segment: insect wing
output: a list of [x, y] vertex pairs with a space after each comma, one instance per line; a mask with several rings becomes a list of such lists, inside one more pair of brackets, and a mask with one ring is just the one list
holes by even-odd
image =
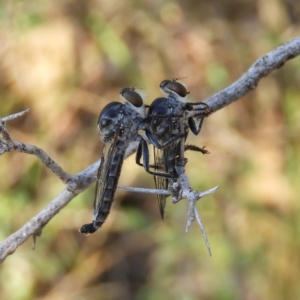
[[110, 210], [115, 191], [114, 184], [115, 180], [112, 180], [111, 176], [113, 171], [115, 171], [111, 169], [115, 166], [111, 163], [114, 157], [117, 150], [116, 145], [117, 134], [110, 140], [106, 142], [104, 145], [101, 161], [101, 164], [98, 170], [97, 177], [95, 196], [94, 203], [94, 219], [97, 219], [97, 221], [104, 221], [106, 217]]
[[[157, 171], [161, 172], [165, 172], [166, 170], [165, 169], [166, 165], [164, 159], [164, 150], [157, 149], [156, 147], [153, 147], [154, 151], [154, 169]], [[162, 189], [166, 190], [168, 187], [168, 178], [160, 176], [154, 176], [154, 178], [156, 189]], [[158, 203], [160, 214], [162, 219], [164, 219], [166, 200], [167, 195], [157, 194]]]

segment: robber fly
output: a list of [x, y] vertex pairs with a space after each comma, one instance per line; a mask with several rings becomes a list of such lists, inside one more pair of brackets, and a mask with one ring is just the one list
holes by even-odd
[[[152, 115], [151, 125], [146, 131], [146, 135], [154, 145], [154, 170], [170, 174], [173, 178], [154, 175], [155, 184], [157, 189], [169, 189], [173, 184], [174, 179], [179, 178], [175, 168], [180, 164], [185, 164], [187, 160], [185, 159], [181, 149], [180, 137], [187, 138], [190, 129], [197, 136], [200, 132], [204, 118], [210, 114], [211, 108], [203, 102], [193, 103], [187, 102], [186, 97], [188, 93], [185, 87], [175, 80], [165, 80], [161, 82], [160, 87], [167, 96], [158, 98], [153, 101], [148, 110], [148, 115]], [[161, 217], [164, 218], [166, 199], [167, 195], [157, 194]], [[184, 145], [184, 151], [188, 150], [197, 151], [205, 154], [209, 153], [206, 149], [191, 145]], [[172, 140], [169, 146], [162, 149], [155, 147], [155, 143], [152, 141], [153, 137], [161, 144], [165, 144]], [[154, 116], [160, 116], [162, 115], [175, 115], [184, 117], [155, 118]], [[187, 111], [195, 111], [194, 117], [186, 117]], [[180, 126], [180, 122], [183, 122], [183, 126]]]
[[[123, 88], [120, 93], [121, 98], [124, 100], [124, 104], [117, 102], [112, 102], [105, 106], [99, 116], [98, 123], [98, 127], [102, 141], [104, 142], [104, 146], [101, 160], [101, 164], [98, 170], [95, 195], [93, 209], [93, 219], [92, 223], [86, 224], [81, 227], [80, 232], [84, 234], [89, 234], [93, 233], [100, 228], [105, 221], [110, 211], [114, 198], [123, 163], [126, 149], [132, 141], [139, 141], [139, 148], [142, 153], [143, 159], [143, 165], [146, 171], [153, 175], [171, 178], [172, 175], [165, 173], [149, 170], [149, 152], [147, 143], [143, 137], [137, 132], [141, 129], [146, 129], [150, 125], [151, 116], [147, 117], [142, 97], [136, 92], [134, 88]], [[149, 133], [156, 146], [160, 148], [169, 145], [170, 141], [163, 145], [158, 142], [154, 136]]]

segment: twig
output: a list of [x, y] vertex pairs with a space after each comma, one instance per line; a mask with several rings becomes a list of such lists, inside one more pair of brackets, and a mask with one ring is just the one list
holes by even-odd
[[12, 141], [14, 140], [8, 140], [7, 143], [6, 151], [4, 152], [9, 152], [13, 151], [34, 155], [39, 158], [42, 163], [50, 170], [65, 184], [67, 184], [72, 178], [72, 176], [66, 172], [54, 161], [46, 154], [46, 152], [39, 148], [35, 146], [18, 142]]
[[199, 213], [196, 207], [197, 206], [194, 206], [194, 210], [197, 221], [199, 225], [204, 239], [210, 256], [212, 256], [211, 248], [206, 233], [203, 222], [202, 221]]
[[[2, 118], [0, 118], [0, 155], [6, 152], [13, 151], [23, 152], [35, 155], [55, 174], [66, 184], [66, 188], [39, 213], [28, 222], [19, 230], [0, 243], [0, 262], [2, 262], [7, 256], [11, 254], [23, 243], [31, 236], [37, 237], [45, 225], [65, 206], [78, 194], [90, 185], [96, 179], [95, 175], [100, 162], [96, 162], [77, 175], [71, 175], [67, 173], [59, 166], [42, 150], [34, 146], [19, 143], [12, 140], [5, 128], [4, 122], [9, 121], [17, 117], [24, 115], [28, 110], [22, 112]], [[252, 90], [255, 89], [260, 79], [268, 75], [270, 72], [283, 66], [285, 62], [299, 55], [300, 53], [300, 37], [299, 37], [281, 45], [256, 61], [240, 79], [222, 91], [214, 95], [205, 101], [212, 109], [213, 113], [239, 99]], [[215, 191], [215, 188], [202, 194], [196, 191], [190, 191], [188, 181], [186, 187], [177, 192], [179, 196], [173, 196], [173, 200], [178, 201], [179, 197], [184, 197], [188, 199], [190, 203], [190, 207], [195, 209], [191, 215], [198, 223], [201, 229], [204, 229], [200, 216], [195, 207], [195, 200], [191, 201], [193, 197], [200, 198], [206, 194]], [[132, 145], [128, 150], [126, 156], [127, 157], [136, 150], [136, 145]], [[183, 183], [187, 179], [183, 169], [180, 176], [180, 182]], [[210, 249], [205, 231], [202, 231], [205, 241], [210, 252]], [[198, 194], [198, 196], [190, 196]], [[12, 145], [17, 147], [13, 148]]]
[[30, 109], [26, 109], [26, 110], [13, 114], [10, 115], [6, 117], [2, 118], [0, 118], [0, 122], [6, 122], [17, 118], [22, 116], [26, 113], [29, 112]]
[[165, 195], [169, 196], [172, 195], [172, 192], [167, 190], [157, 189], [139, 188], [135, 187], [131, 187], [119, 186], [118, 189], [120, 189], [128, 191], [144, 193], [157, 194]]
[[[46, 166], [66, 184], [66, 188], [56, 197], [40, 212], [29, 221], [20, 229], [11, 235], [0, 243], [0, 264], [9, 255], [11, 254], [23, 243], [31, 236], [33, 236], [33, 247], [34, 247], [36, 237], [41, 235], [42, 230], [47, 223], [64, 207], [74, 198], [96, 180], [96, 174], [101, 162], [102, 161], [97, 161], [78, 174], [71, 175], [66, 172], [57, 164], [41, 149], [37, 147], [13, 141], [8, 134], [4, 126], [0, 126], [0, 155], [6, 152], [15, 151], [34, 155], [38, 157]], [[132, 154], [136, 148], [136, 144], [134, 141], [133, 145], [129, 145], [125, 155], [126, 158]], [[12, 116], [21, 116], [25, 113], [21, 112], [1, 119], [12, 120]]]
[[287, 61], [294, 58], [300, 54], [300, 37], [298, 37], [283, 44], [282, 44], [264, 56], [255, 61], [251, 66], [246, 73], [245, 73], [236, 81], [228, 87], [204, 101], [207, 104], [211, 107], [213, 112], [214, 112], [226, 106], [239, 99], [248, 93], [256, 88], [260, 80], [265, 77], [271, 72], [282, 67]]

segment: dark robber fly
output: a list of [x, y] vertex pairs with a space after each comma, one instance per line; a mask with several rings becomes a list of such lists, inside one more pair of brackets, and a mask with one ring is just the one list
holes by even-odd
[[[100, 228], [105, 221], [110, 211], [116, 190], [126, 150], [130, 143], [134, 141], [140, 141], [139, 148], [143, 156], [143, 165], [150, 174], [157, 176], [163, 176], [167, 178], [172, 178], [170, 174], [149, 170], [149, 153], [147, 143], [137, 131], [146, 128], [150, 124], [151, 116], [146, 117], [146, 112], [142, 97], [136, 92], [134, 88], [125, 88], [121, 90], [120, 95], [125, 103], [113, 102], [104, 107], [99, 116], [98, 123], [98, 127], [102, 141], [104, 142], [104, 146], [101, 160], [101, 164], [98, 170], [94, 203], [93, 208], [93, 219], [92, 223], [83, 225], [79, 231], [84, 234], [89, 234], [93, 233]], [[154, 142], [157, 147], [163, 147], [150, 132], [148, 134]], [[164, 146], [168, 146], [172, 140], [166, 142]]]
[[[211, 108], [206, 104], [202, 102], [193, 103], [187, 102], [186, 97], [188, 93], [185, 87], [175, 79], [171, 80], [165, 80], [161, 82], [160, 87], [167, 96], [158, 98], [153, 101], [149, 108], [148, 113], [152, 118], [150, 127], [146, 130], [146, 134], [149, 139], [154, 145], [154, 170], [164, 172], [170, 174], [173, 178], [154, 175], [155, 184], [157, 189], [169, 189], [173, 184], [174, 179], [179, 178], [176, 169], [176, 165], [185, 164], [184, 155], [181, 150], [180, 137], [187, 138], [189, 129], [197, 136], [200, 132], [204, 118], [211, 113]], [[164, 218], [166, 198], [166, 195], [157, 194], [161, 217]], [[204, 154], [210, 153], [206, 150], [193, 145], [185, 145], [184, 151], [189, 150], [202, 152]], [[162, 149], [155, 146], [155, 142], [153, 138], [160, 144], [165, 144], [169, 141], [173, 141], [169, 146]], [[164, 115], [180, 115], [184, 117], [180, 118], [176, 117], [162, 118], [154, 118], [154, 116], [161, 116]], [[192, 111], [196, 113], [193, 117], [186, 117], [188, 111]], [[180, 122], [183, 122], [183, 126], [180, 126]]]

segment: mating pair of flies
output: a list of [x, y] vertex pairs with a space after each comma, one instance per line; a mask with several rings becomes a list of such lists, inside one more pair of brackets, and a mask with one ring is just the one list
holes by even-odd
[[[125, 155], [126, 150], [131, 142], [138, 140], [139, 144], [136, 154], [136, 163], [141, 166], [149, 173], [154, 175], [155, 184], [157, 189], [171, 189], [174, 183], [178, 178], [176, 167], [185, 165], [184, 151], [188, 150], [197, 151], [205, 154], [210, 152], [202, 148], [192, 145], [184, 145], [190, 129], [197, 136], [200, 132], [203, 121], [212, 111], [208, 105], [202, 102], [192, 103], [187, 101], [186, 97], [188, 93], [185, 87], [175, 79], [161, 81], [160, 88], [167, 96], [155, 99], [150, 106], [144, 105], [141, 95], [133, 88], [123, 88], [120, 93], [120, 97], [124, 100], [124, 104], [117, 102], [112, 102], [105, 106], [99, 116], [98, 127], [104, 146], [100, 166], [98, 170], [93, 212], [93, 223], [86, 224], [81, 227], [80, 232], [84, 234], [90, 234], [99, 229], [106, 220], [113, 202]], [[166, 195], [158, 194], [158, 201], [161, 217], [164, 218]], [[146, 138], [153, 144], [154, 154], [154, 163], [150, 165], [148, 144]], [[139, 134], [140, 129], [145, 133], [143, 135]]]

